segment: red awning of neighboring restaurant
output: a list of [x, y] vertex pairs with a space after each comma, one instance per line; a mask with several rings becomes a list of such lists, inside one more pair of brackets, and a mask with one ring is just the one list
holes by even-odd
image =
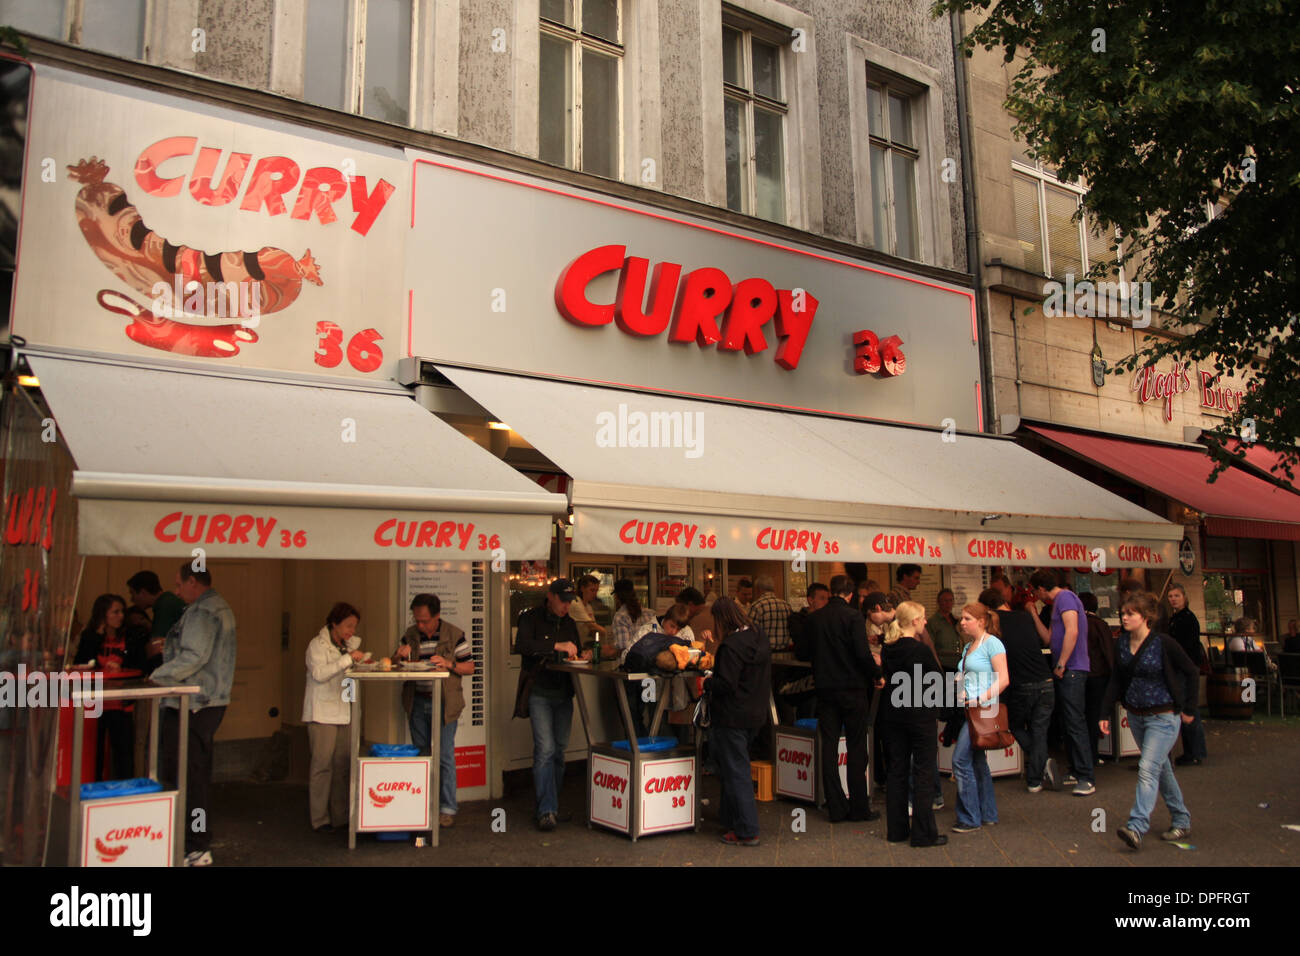
[[[1280, 464], [1282, 456], [1278, 453], [1258, 443], [1243, 446], [1240, 442], [1234, 442], [1229, 445], [1229, 450], [1235, 453], [1244, 450], [1245, 463], [1261, 472], [1273, 480], [1290, 486], [1292, 491], [1297, 490], [1294, 484], [1288, 481], [1285, 471]], [[1300, 480], [1300, 465], [1293, 469], [1297, 480]]]
[[1032, 431], [1069, 452], [1129, 480], [1185, 504], [1205, 515], [1206, 532], [1212, 535], [1300, 541], [1300, 495], [1282, 489], [1238, 467], [1229, 467], [1212, 485], [1208, 480], [1214, 465], [1206, 451], [1029, 424]]

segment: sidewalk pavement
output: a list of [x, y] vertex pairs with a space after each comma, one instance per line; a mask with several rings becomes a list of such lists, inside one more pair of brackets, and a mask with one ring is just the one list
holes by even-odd
[[[830, 824], [820, 809], [782, 799], [758, 804], [761, 845], [755, 848], [725, 846], [719, 840], [717, 777], [701, 776], [701, 830], [646, 837], [634, 843], [625, 836], [585, 825], [585, 762], [569, 763], [560, 807], [575, 817], [548, 834], [534, 828], [531, 776], [528, 771], [507, 775], [507, 792], [501, 799], [463, 803], [454, 828], [441, 830], [440, 847], [417, 849], [409, 843], [384, 843], [360, 833], [356, 850], [348, 851], [346, 831], [318, 835], [309, 828], [306, 785], [233, 782], [213, 786], [213, 857], [220, 866], [735, 866], [758, 867], [785, 866], [1294, 866], [1300, 863], [1300, 832], [1284, 825], [1300, 825], [1300, 719], [1263, 718], [1252, 722], [1206, 721], [1210, 758], [1203, 766], [1175, 768], [1193, 822], [1192, 849], [1181, 849], [1158, 840], [1170, 819], [1159, 801], [1141, 852], [1133, 853], [1114, 834], [1126, 822], [1136, 786], [1136, 756], [1097, 768], [1097, 793], [1076, 798], [1068, 790], [1028, 794], [1022, 779], [1005, 778], [994, 781], [1000, 824], [964, 836], [949, 832], [955, 821], [955, 788], [949, 778], [941, 784], [947, 807], [937, 814], [940, 831], [950, 835], [947, 847], [920, 849], [885, 842], [883, 791], [876, 790], [873, 807], [883, 812], [879, 822]], [[492, 831], [494, 809], [505, 809], [506, 832]], [[792, 830], [799, 809], [805, 810], [806, 831]]]

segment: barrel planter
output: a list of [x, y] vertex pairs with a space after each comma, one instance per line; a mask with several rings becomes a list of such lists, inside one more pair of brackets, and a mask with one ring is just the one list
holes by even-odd
[[1252, 719], [1254, 712], [1255, 702], [1243, 700], [1245, 687], [1251, 676], [1248, 668], [1240, 667], [1213, 672], [1207, 679], [1207, 695], [1211, 717], [1218, 719]]

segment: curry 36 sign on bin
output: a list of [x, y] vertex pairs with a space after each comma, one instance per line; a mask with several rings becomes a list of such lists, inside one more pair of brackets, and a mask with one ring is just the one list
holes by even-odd
[[176, 793], [170, 792], [140, 796], [87, 800], [82, 805], [82, 842], [81, 865], [87, 867], [170, 867], [173, 860], [173, 825]]
[[398, 281], [408, 167], [399, 152], [319, 133], [308, 138], [279, 121], [42, 66], [37, 69], [35, 116], [60, 118], [31, 124], [13, 329], [31, 344], [74, 348], [146, 361], [163, 358], [220, 367], [240, 366], [388, 381], [403, 354], [403, 296]]
[[360, 758], [360, 810], [358, 830], [430, 830], [428, 789], [430, 785], [432, 758], [418, 757], [408, 759], [386, 758]]

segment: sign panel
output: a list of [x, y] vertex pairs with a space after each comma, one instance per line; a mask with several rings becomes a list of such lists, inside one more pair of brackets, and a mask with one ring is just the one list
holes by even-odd
[[923, 560], [929, 563], [952, 563], [952, 533], [929, 529], [808, 522], [774, 524], [768, 519], [635, 510], [576, 507], [575, 511], [574, 550], [592, 553], [623, 553], [790, 560], [801, 556], [806, 560], [879, 562], [884, 561]]
[[[1023, 765], [1023, 753], [1018, 743], [1013, 743], [1012, 747], [993, 751], [985, 751], [991, 776], [995, 777], [1020, 776]], [[952, 774], [952, 757], [954, 746], [940, 744], [938, 757], [939, 771]], [[939, 732], [942, 733], [944, 724], [939, 722]]]
[[358, 796], [361, 805], [357, 830], [430, 830], [429, 803], [429, 788], [431, 784], [432, 759], [428, 757], [410, 758], [360, 758], [360, 778]]
[[816, 802], [816, 777], [815, 754], [817, 742], [815, 737], [777, 733], [775, 737], [777, 756], [775, 764], [775, 775], [774, 790], [776, 794], [810, 802]]
[[440, 617], [462, 629], [470, 643], [475, 669], [474, 675], [460, 677], [465, 706], [458, 720], [455, 742], [458, 801], [488, 798], [486, 771], [486, 709], [484, 676], [487, 672], [486, 649], [486, 591], [485, 568], [482, 563], [462, 561], [407, 561], [404, 565], [403, 588], [400, 607], [407, 628], [413, 624], [410, 608], [411, 599], [418, 593], [432, 593], [440, 599]]
[[956, 563], [964, 564], [1030, 566], [1094, 567], [1097, 572], [1119, 567], [1165, 568], [1176, 564], [1178, 553], [1178, 542], [1173, 540], [1143, 539], [1123, 539], [986, 532], [955, 532], [954, 537]]
[[73, 348], [143, 360], [163, 358], [225, 368], [231, 366], [389, 380], [404, 352], [406, 300], [400, 281], [409, 167], [401, 152], [293, 126], [277, 120], [44, 66], [37, 66], [12, 328], [31, 344]]
[[176, 792], [90, 800], [82, 803], [81, 862], [82, 867], [170, 867], [173, 860], [173, 826]]
[[409, 150], [413, 186], [412, 229], [406, 257], [407, 285], [412, 296], [412, 353], [435, 360], [589, 382], [687, 394], [730, 398], [757, 404], [937, 425], [953, 420], [958, 428], [978, 429], [977, 383], [980, 379], [973, 295], [967, 289], [730, 227], [499, 170]]
[[1140, 755], [1141, 751], [1132, 732], [1127, 711], [1122, 704], [1116, 704], [1115, 724], [1119, 729], [1118, 734], [1119, 756], [1123, 757]]
[[437, 557], [491, 559], [493, 550], [501, 548], [514, 559], [545, 557], [549, 552], [550, 519], [546, 516], [387, 511], [380, 509], [357, 509], [229, 505], [204, 505], [107, 499], [79, 500], [79, 550], [86, 555], [187, 556], [199, 546], [211, 557], [276, 557], [372, 560], [395, 560]]
[[621, 832], [628, 833], [630, 828], [630, 810], [631, 794], [629, 790], [632, 778], [630, 761], [621, 760], [593, 752], [589, 764], [589, 773], [591, 820]]
[[643, 761], [641, 767], [642, 792], [640, 796], [641, 818], [640, 832], [644, 834], [672, 830], [692, 828], [695, 824], [696, 782], [696, 762], [694, 757], [661, 760]]

